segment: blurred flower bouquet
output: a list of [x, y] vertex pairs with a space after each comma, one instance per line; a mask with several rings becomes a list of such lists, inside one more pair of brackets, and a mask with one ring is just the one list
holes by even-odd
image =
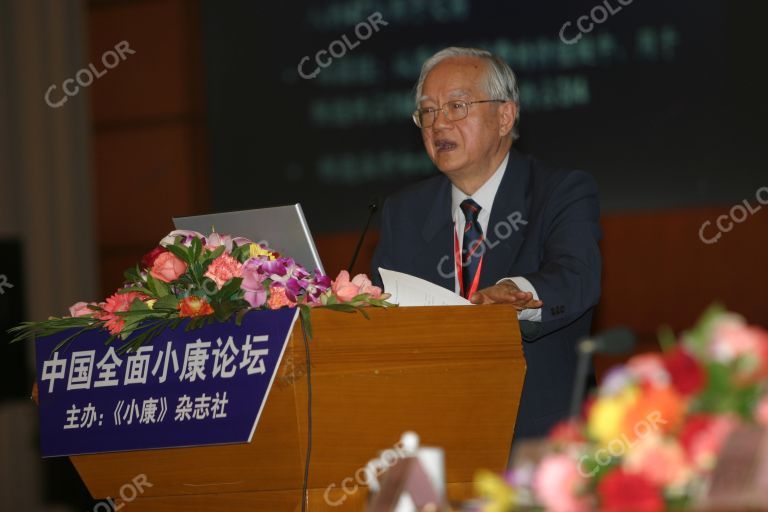
[[538, 506], [551, 511], [575, 512], [599, 509], [606, 511], [655, 511], [684, 505], [700, 491], [714, 467], [725, 440], [741, 423], [756, 423], [768, 428], [768, 332], [758, 327], [747, 325], [741, 317], [713, 306], [705, 313], [696, 327], [676, 340], [670, 331], [662, 332], [661, 340], [665, 353], [638, 355], [607, 373], [596, 395], [585, 404], [582, 418], [557, 425], [550, 434], [544, 457], [538, 464], [515, 468], [503, 478], [489, 472], [477, 473], [476, 491], [486, 499], [483, 511], [506, 511], [518, 506]]
[[334, 281], [318, 271], [311, 273], [293, 260], [251, 240], [213, 233], [206, 237], [197, 232], [177, 230], [164, 237], [157, 247], [143, 257], [139, 265], [126, 271], [124, 286], [103, 302], [95, 303], [78, 302], [70, 308], [70, 316], [59, 318], [53, 317], [41, 322], [27, 322], [11, 329], [14, 341], [33, 336], [45, 336], [74, 328], [72, 334], [60, 343], [59, 347], [87, 330], [106, 329], [112, 334], [107, 343], [117, 338], [127, 341], [121, 349], [130, 350], [137, 348], [165, 329], [178, 327], [182, 321], [188, 320], [187, 329], [191, 329], [216, 321], [224, 322], [234, 317], [238, 325], [247, 311], [293, 307], [300, 307], [305, 332], [311, 337], [310, 308], [323, 307], [346, 312], [358, 311], [367, 316], [362, 306], [389, 307], [388, 297], [363, 274], [351, 278], [345, 270]]

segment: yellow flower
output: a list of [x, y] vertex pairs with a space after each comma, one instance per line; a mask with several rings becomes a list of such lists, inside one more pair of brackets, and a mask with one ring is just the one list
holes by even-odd
[[270, 260], [274, 260], [275, 258], [274, 254], [270, 251], [263, 248], [257, 243], [251, 243], [250, 246], [249, 257], [254, 258], [263, 256], [267, 256]]
[[516, 503], [516, 494], [514, 489], [505, 482], [505, 480], [498, 475], [488, 470], [480, 470], [475, 474], [474, 485], [475, 493], [483, 498], [487, 500], [482, 509], [483, 512], [505, 512], [513, 509]]
[[637, 399], [638, 392], [636, 388], [627, 388], [617, 395], [613, 396], [600, 397], [592, 406], [589, 411], [587, 426], [589, 436], [599, 441], [604, 445], [615, 439], [621, 440], [621, 435], [624, 430], [624, 418], [629, 408]]
[[145, 303], [148, 307], [151, 311], [152, 310], [157, 300], [156, 299], [152, 299], [145, 302]]

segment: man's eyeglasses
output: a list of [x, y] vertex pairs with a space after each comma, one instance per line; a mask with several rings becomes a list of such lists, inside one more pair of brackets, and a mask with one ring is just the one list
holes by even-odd
[[457, 121], [466, 118], [468, 114], [470, 105], [478, 103], [499, 102], [504, 103], [508, 100], [493, 99], [488, 100], [469, 101], [459, 100], [450, 101], [439, 108], [430, 107], [418, 109], [413, 112], [412, 117], [415, 124], [420, 128], [428, 128], [433, 125], [441, 111], [445, 114], [446, 118], [450, 121]]

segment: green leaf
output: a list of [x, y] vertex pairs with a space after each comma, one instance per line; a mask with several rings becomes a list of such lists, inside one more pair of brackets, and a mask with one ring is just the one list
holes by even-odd
[[[238, 327], [242, 325], [242, 322], [244, 317], [249, 311], [249, 309], [242, 309], [238, 310], [235, 316], [235, 323]], [[250, 306], [249, 304], [248, 307]]]
[[190, 265], [192, 262], [190, 258], [190, 252], [185, 246], [175, 243], [167, 246], [166, 247], [167, 250], [176, 256], [188, 265]]
[[139, 267], [138, 268], [138, 264], [135, 268], [130, 268], [125, 270], [123, 274], [124, 278], [125, 278], [126, 282], [132, 282], [130, 283], [139, 282], [142, 280]]
[[155, 278], [151, 274], [147, 274], [147, 287], [151, 292], [150, 296], [158, 298], [165, 296], [169, 294], [169, 289], [168, 285], [164, 282], [160, 280]]
[[156, 310], [162, 309], [177, 310], [178, 308], [179, 299], [174, 296], [169, 294], [157, 300], [152, 308]]
[[139, 298], [135, 298], [131, 303], [128, 310], [134, 312], [139, 311], [151, 311], [148, 305]]
[[214, 250], [205, 258], [204, 262], [206, 262], [204, 265], [207, 270], [207, 266], [214, 260], [220, 256], [224, 252], [226, 247], [222, 245], [218, 247]]
[[250, 244], [244, 244], [234, 248], [231, 254], [233, 258], [237, 259], [238, 261], [242, 263], [247, 260], [250, 256]]
[[236, 309], [231, 302], [216, 302], [211, 304], [214, 311], [214, 315], [216, 319], [222, 322], [227, 321]]
[[191, 259], [190, 264], [198, 262], [202, 254], [203, 248], [201, 240], [197, 237], [193, 237], [191, 244]]
[[194, 283], [200, 283], [203, 279], [204, 269], [203, 271], [203, 266], [200, 262], [196, 262], [189, 266], [188, 271], [191, 275]]
[[235, 277], [226, 282], [218, 292], [214, 296], [215, 300], [222, 300], [227, 298], [231, 296], [240, 291], [240, 287], [243, 280], [241, 277]]
[[211, 279], [206, 277], [202, 280], [200, 288], [200, 296], [207, 297], [212, 299], [218, 295], [219, 290], [216, 282]]
[[300, 305], [299, 308], [302, 325], [303, 333], [307, 340], [311, 341], [313, 337], [313, 334], [311, 322], [311, 308], [306, 305]]
[[125, 287], [127, 288], [122, 288], [116, 292], [122, 294], [132, 292], [137, 292], [141, 293], [145, 295], [151, 296], [154, 294], [150, 290], [144, 287]]

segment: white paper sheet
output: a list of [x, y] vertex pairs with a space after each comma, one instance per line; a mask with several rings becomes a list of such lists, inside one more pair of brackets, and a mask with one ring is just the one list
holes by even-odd
[[407, 274], [378, 267], [384, 286], [384, 291], [392, 295], [388, 301], [404, 306], [431, 306], [454, 305], [472, 305], [469, 301], [457, 294], [449, 290], [422, 279]]

